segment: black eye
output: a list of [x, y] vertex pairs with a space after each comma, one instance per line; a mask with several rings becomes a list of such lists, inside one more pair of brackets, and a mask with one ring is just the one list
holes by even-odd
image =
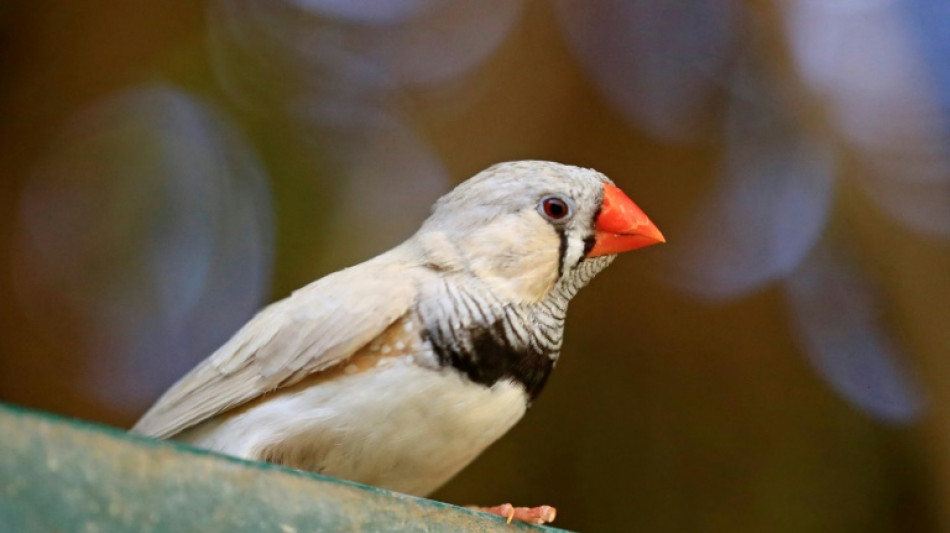
[[550, 220], [555, 221], [561, 221], [569, 217], [572, 213], [571, 205], [565, 200], [556, 196], [547, 196], [542, 199], [539, 206], [541, 213]]

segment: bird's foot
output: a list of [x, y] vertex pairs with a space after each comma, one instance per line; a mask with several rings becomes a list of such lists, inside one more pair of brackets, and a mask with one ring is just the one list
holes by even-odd
[[540, 525], [551, 522], [556, 518], [556, 508], [544, 505], [536, 507], [518, 507], [512, 506], [509, 502], [501, 505], [489, 507], [470, 506], [467, 508], [496, 515], [506, 519], [509, 524], [514, 520]]

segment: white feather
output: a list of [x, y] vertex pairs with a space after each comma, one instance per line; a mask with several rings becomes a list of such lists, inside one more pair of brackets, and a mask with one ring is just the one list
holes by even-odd
[[522, 387], [505, 380], [489, 388], [469, 381], [450, 368], [439, 371], [421, 367], [404, 360], [355, 374], [342, 376], [292, 394], [278, 395], [232, 417], [220, 417], [182, 433], [177, 439], [198, 446], [241, 457], [258, 457], [272, 446], [278, 446], [284, 456], [302, 460], [290, 462], [300, 468], [412, 494], [425, 495], [439, 487], [471, 461], [484, 449], [510, 429], [525, 414], [527, 398]]

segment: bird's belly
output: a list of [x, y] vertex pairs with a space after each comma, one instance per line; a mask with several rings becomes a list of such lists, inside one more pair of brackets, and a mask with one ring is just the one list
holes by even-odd
[[525, 412], [527, 399], [522, 386], [503, 380], [490, 387], [470, 382], [452, 369], [432, 370], [407, 362], [398, 362], [383, 368], [374, 368], [288, 393], [279, 393], [234, 416], [209, 421], [183, 434], [178, 438], [196, 445], [247, 458], [268, 461], [408, 493], [425, 495], [442, 485], [515, 424]]

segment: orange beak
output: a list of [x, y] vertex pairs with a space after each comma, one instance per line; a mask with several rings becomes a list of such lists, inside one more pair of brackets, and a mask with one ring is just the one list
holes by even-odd
[[609, 184], [604, 184], [604, 196], [601, 210], [596, 220], [595, 235], [595, 244], [588, 254], [588, 257], [593, 257], [624, 252], [659, 243], [665, 243], [665, 238], [659, 230], [636, 204], [624, 193], [619, 188]]

